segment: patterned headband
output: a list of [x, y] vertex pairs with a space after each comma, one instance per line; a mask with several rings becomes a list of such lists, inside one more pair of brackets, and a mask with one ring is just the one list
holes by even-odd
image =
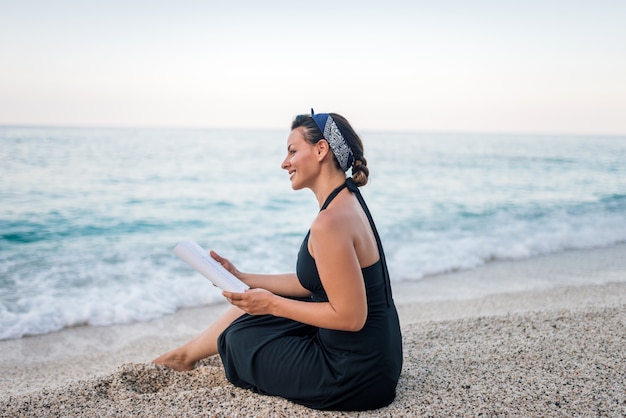
[[335, 122], [329, 114], [325, 113], [317, 114], [311, 108], [311, 116], [322, 133], [324, 138], [329, 144], [332, 151], [344, 172], [348, 170], [354, 164], [354, 156], [351, 149]]

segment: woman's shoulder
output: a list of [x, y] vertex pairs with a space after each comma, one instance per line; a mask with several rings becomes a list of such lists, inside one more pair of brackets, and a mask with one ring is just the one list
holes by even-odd
[[308, 245], [310, 254], [317, 260], [320, 256], [319, 250], [323, 253], [330, 251], [334, 253], [343, 253], [343, 251], [350, 251], [353, 249], [354, 233], [354, 228], [351, 221], [348, 219], [343, 211], [334, 207], [321, 211], [314, 220], [310, 228]]
[[355, 214], [349, 201], [345, 202], [336, 202], [340, 204], [336, 204], [320, 212], [314, 220], [311, 226], [311, 233], [334, 234], [340, 233], [344, 234], [352, 228]]

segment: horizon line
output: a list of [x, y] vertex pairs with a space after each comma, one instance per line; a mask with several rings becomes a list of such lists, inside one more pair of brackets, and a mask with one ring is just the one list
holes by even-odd
[[[157, 130], [196, 130], [219, 131], [283, 131], [288, 132], [290, 128], [268, 127], [244, 127], [222, 126], [163, 125], [121, 124], [117, 125], [113, 124], [58, 124], [36, 123], [0, 123], [0, 128], [67, 129], [134, 129]], [[357, 130], [360, 132], [379, 133], [410, 134], [458, 134], [481, 135], [506, 135], [529, 136], [583, 136], [626, 137], [626, 132], [619, 133], [615, 132], [576, 132], [554, 131], [520, 131], [461, 129], [440, 129], [436, 128], [422, 129], [365, 128]]]

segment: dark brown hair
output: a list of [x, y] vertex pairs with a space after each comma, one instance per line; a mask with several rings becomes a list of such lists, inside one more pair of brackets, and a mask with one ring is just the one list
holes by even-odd
[[[362, 141], [346, 119], [341, 115], [334, 113], [329, 113], [347, 142], [354, 156], [354, 163], [352, 167], [352, 177], [357, 186], [363, 186], [368, 183], [369, 170], [367, 166], [367, 162], [364, 156], [364, 150]], [[323, 134], [311, 116], [306, 114], [296, 116], [291, 126], [291, 130], [301, 127], [305, 128], [305, 133], [304, 137], [306, 141], [312, 144], [316, 144], [319, 140], [324, 139]], [[341, 166], [333, 153], [333, 159], [337, 167], [341, 170]]]

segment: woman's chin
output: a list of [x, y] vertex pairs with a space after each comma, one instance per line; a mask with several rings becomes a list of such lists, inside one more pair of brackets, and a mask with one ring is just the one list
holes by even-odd
[[303, 186], [299, 183], [296, 180], [295, 182], [292, 178], [291, 183], [291, 188], [294, 190], [299, 190], [303, 188]]

